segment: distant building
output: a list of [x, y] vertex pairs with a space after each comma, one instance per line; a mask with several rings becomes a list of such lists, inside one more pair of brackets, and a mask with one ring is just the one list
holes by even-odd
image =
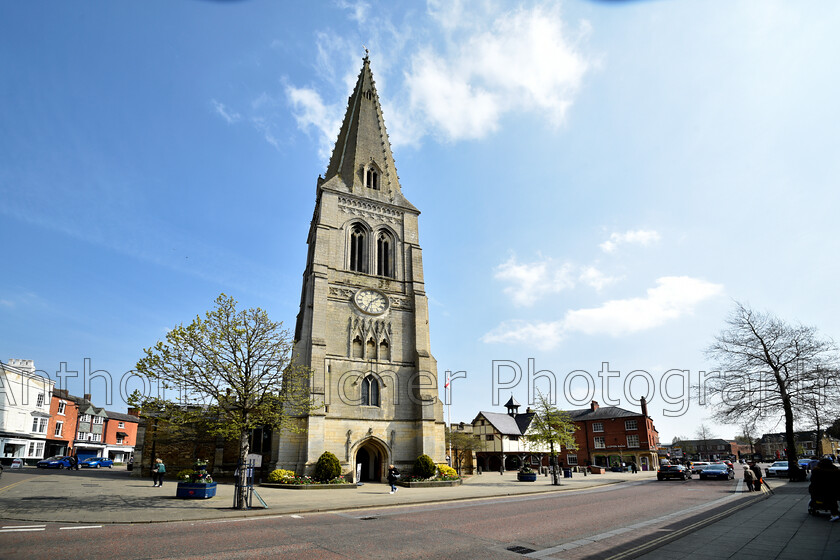
[[733, 459], [740, 458], [739, 452], [743, 452], [741, 446], [734, 441], [717, 438], [710, 438], [704, 440], [700, 439], [690, 440], [681, 440], [673, 442], [672, 449], [677, 448], [681, 449], [684, 458], [691, 461], [715, 461], [725, 459]]
[[[765, 460], [782, 459], [786, 457], [787, 440], [785, 432], [765, 434], [759, 439], [755, 446]], [[819, 455], [816, 430], [793, 432], [797, 447], [797, 455], [805, 457]], [[823, 433], [822, 442], [822, 455], [832, 454], [836, 455], [840, 454], [840, 440], [828, 436]]]
[[50, 396], [55, 382], [37, 374], [32, 360], [11, 359], [8, 364], [0, 363], [0, 440], [0, 452], [3, 458], [22, 458], [29, 464], [33, 464], [44, 457], [50, 414]]
[[499, 471], [504, 464], [504, 470], [514, 470], [526, 465], [536, 467], [548, 465], [548, 448], [536, 447], [527, 443], [525, 439], [535, 414], [531, 409], [527, 408], [525, 413], [518, 413], [519, 404], [512, 396], [505, 405], [508, 413], [500, 413], [480, 411], [472, 422], [473, 435], [483, 443], [482, 450], [476, 452], [476, 464], [485, 471]]

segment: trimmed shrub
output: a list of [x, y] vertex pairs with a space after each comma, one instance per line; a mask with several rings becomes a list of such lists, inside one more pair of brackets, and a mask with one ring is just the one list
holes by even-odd
[[427, 455], [423, 454], [418, 457], [415, 461], [413, 470], [413, 474], [421, 477], [425, 479], [431, 478], [435, 476], [437, 471], [437, 467], [431, 458]]
[[285, 479], [295, 479], [295, 472], [290, 470], [279, 469], [275, 469], [269, 473], [268, 478], [268, 482], [273, 483], [277, 483], [281, 482]]
[[341, 475], [341, 467], [339, 459], [333, 454], [331, 452], [325, 451], [319, 458], [316, 464], [313, 479], [320, 481], [328, 481], [336, 478]]
[[453, 477], [457, 478], [457, 471], [453, 468], [446, 464], [438, 464], [437, 467], [442, 477]]

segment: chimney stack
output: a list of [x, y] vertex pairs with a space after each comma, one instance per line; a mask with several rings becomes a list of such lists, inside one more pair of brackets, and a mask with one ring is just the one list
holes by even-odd
[[642, 411], [643, 416], [648, 417], [648, 413], [646, 399], [643, 395], [640, 399], [641, 413]]
[[596, 411], [599, 407], [599, 405], [597, 401], [593, 400], [591, 402], [591, 411]]
[[89, 401], [91, 401], [91, 394], [84, 394], [84, 400]]

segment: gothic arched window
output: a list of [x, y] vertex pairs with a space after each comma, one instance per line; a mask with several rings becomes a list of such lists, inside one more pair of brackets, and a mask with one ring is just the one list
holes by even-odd
[[379, 190], [378, 173], [376, 169], [372, 167], [368, 167], [366, 171], [366, 178], [365, 183], [368, 188], [375, 190]]
[[376, 275], [394, 278], [393, 253], [394, 245], [392, 236], [385, 231], [380, 231], [377, 236], [376, 255]]
[[362, 391], [361, 398], [363, 406], [380, 406], [380, 389], [378, 380], [373, 375], [367, 375], [362, 381]]
[[357, 272], [367, 272], [366, 259], [367, 252], [366, 249], [366, 231], [359, 223], [352, 226], [349, 242], [350, 244], [349, 250], [350, 255], [349, 270]]

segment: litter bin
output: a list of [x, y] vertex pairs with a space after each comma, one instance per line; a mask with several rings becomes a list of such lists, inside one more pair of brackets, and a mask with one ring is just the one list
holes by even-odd
[[564, 478], [572, 478], [572, 472], [571, 468], [563, 468]]

